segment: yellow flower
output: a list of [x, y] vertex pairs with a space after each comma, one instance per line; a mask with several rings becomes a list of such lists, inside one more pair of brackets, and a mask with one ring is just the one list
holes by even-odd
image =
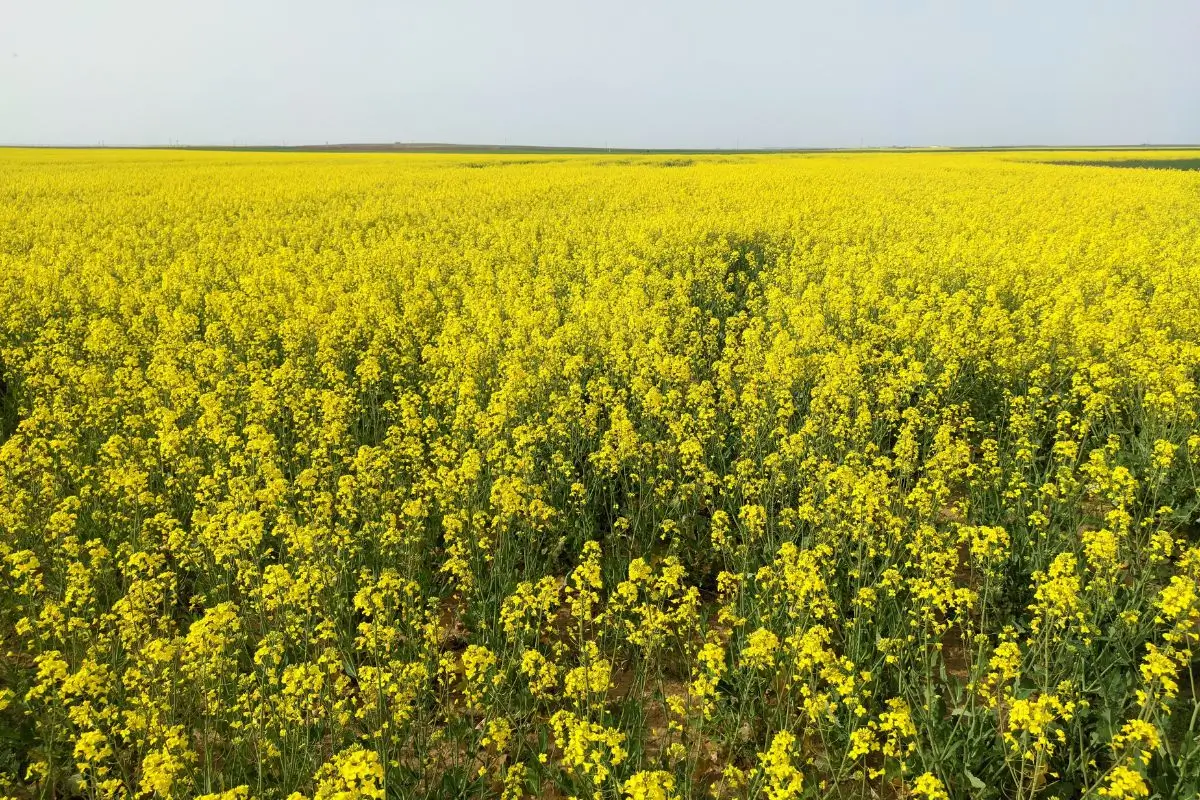
[[[997, 645], [988, 662], [988, 672], [979, 687], [989, 706], [994, 707], [1003, 692], [1010, 692], [1013, 682], [1021, 675], [1022, 654], [1020, 645], [1008, 638]], [[1014, 635], [1010, 630], [1004, 635]]]
[[[920, 730], [929, 718], [995, 723], [972, 757], [993, 764], [994, 795], [1028, 797], [1079, 786], [1099, 797], [1145, 797], [1200, 644], [1200, 548], [1189, 541], [1200, 446], [1200, 259], [1194, 174], [1046, 163], [1081, 159], [1069, 153], [609, 154], [337, 154], [0, 148], [0, 666], [0, 725], [22, 729], [0, 760], [23, 770], [0, 778], [0, 793], [159, 797], [246, 800], [255, 785], [333, 798], [445, 793], [633, 798], [825, 796], [865, 780], [879, 793], [943, 799], [951, 789], [915, 758], [953, 752], [949, 725]], [[1082, 693], [1064, 679], [1106, 672], [1105, 693]], [[1106, 743], [1096, 737], [1105, 718], [1125, 723]], [[1109, 164], [1127, 157], [1095, 150], [1086, 160]], [[1142, 161], [1197, 157], [1139, 152]]]
[[740, 662], [743, 667], [758, 670], [764, 670], [773, 667], [775, 655], [780, 643], [778, 636], [768, 629], [760, 628], [748, 635], [747, 642], [740, 655]]
[[624, 745], [626, 737], [622, 732], [580, 718], [568, 711], [558, 711], [550, 719], [556, 745], [561, 751], [562, 763], [566, 769], [590, 780], [597, 787], [603, 786], [614, 768], [620, 764], [628, 757]]
[[540, 699], [546, 699], [557, 685], [558, 666], [536, 650], [527, 650], [522, 655], [520, 669], [521, 673], [527, 678], [530, 691], [534, 696]]
[[487, 648], [480, 645], [470, 645], [463, 651], [462, 660], [464, 683], [464, 698], [468, 707], [482, 709], [485, 693], [493, 686], [500, 682], [502, 676], [496, 671], [497, 657]]
[[1077, 573], [1077, 561], [1072, 553], [1061, 553], [1053, 560], [1047, 573], [1038, 572], [1034, 573], [1035, 601], [1029, 608], [1033, 615], [1030, 625], [1035, 636], [1046, 626], [1048, 635], [1053, 631], [1058, 631], [1073, 625], [1086, 635], [1088, 631], [1080, 597], [1081, 581]]
[[250, 796], [249, 786], [242, 785], [223, 792], [200, 795], [194, 800], [247, 800]]
[[1177, 677], [1181, 667], [1172, 656], [1171, 651], [1165, 651], [1153, 644], [1148, 644], [1146, 653], [1139, 667], [1145, 689], [1138, 690], [1139, 702], [1144, 705], [1152, 698], [1158, 698], [1158, 703], [1165, 708], [1168, 701], [1172, 700], [1178, 693]]
[[144, 757], [141, 764], [141, 772], [140, 787], [143, 792], [151, 793], [164, 798], [172, 798], [177, 796], [176, 787], [183, 775], [189, 768], [195, 755], [188, 746], [185, 733], [179, 725], [169, 729], [163, 739], [162, 745]]
[[520, 800], [524, 795], [524, 791], [528, 770], [525, 764], [519, 762], [511, 765], [506, 769], [501, 800]]
[[1098, 789], [1099, 796], [1116, 800], [1132, 800], [1136, 798], [1148, 797], [1150, 793], [1149, 788], [1139, 773], [1123, 765], [1119, 765], [1110, 772], [1104, 786]]
[[622, 789], [623, 795], [631, 800], [678, 800], [675, 791], [675, 779], [670, 773], [659, 771], [643, 771], [634, 774], [625, 782]]
[[800, 797], [803, 787], [803, 777], [795, 762], [797, 755], [794, 750], [796, 742], [795, 737], [787, 731], [781, 731], [774, 736], [767, 752], [758, 754], [759, 766], [754, 770], [752, 779], [761, 782], [763, 794], [770, 800], [789, 800]]
[[373, 751], [354, 746], [340, 752], [322, 766], [314, 777], [317, 787], [313, 800], [382, 800], [385, 795], [383, 787], [384, 770], [377, 754]]
[[594, 695], [604, 695], [610, 687], [611, 663], [608, 659], [601, 658], [597, 645], [592, 640], [584, 643], [582, 657], [584, 664], [568, 671], [564, 679], [564, 689], [566, 696], [572, 698], [577, 704], [584, 705]]
[[508, 720], [501, 718], [489, 720], [487, 727], [487, 732], [481, 743], [485, 746], [492, 745], [497, 752], [505, 751], [512, 736], [512, 727]]
[[1153, 724], [1141, 719], [1134, 719], [1125, 723], [1119, 733], [1112, 738], [1112, 748], [1119, 754], [1130, 749], [1143, 765], [1147, 765], [1152, 757], [1153, 751], [1157, 750], [1161, 742], [1158, 730]]
[[878, 728], [884, 739], [882, 751], [888, 757], [903, 758], [911, 754], [915, 749], [915, 739], [917, 730], [912, 720], [911, 711], [907, 703], [899, 698], [892, 698], [887, 701], [887, 710], [879, 715]]
[[688, 689], [689, 697], [698, 704], [706, 718], [712, 715], [716, 697], [718, 684], [726, 671], [726, 653], [724, 647], [714, 641], [708, 641], [699, 650], [693, 670], [693, 679]]
[[1042, 694], [1035, 697], [1011, 700], [1004, 737], [1013, 751], [1029, 762], [1043, 755], [1052, 755], [1057, 745], [1066, 743], [1065, 731], [1057, 723], [1069, 721], [1074, 716], [1075, 702], [1064, 701], [1054, 694]]
[[915, 798], [921, 798], [925, 800], [949, 800], [949, 796], [943, 783], [931, 773], [926, 772], [916, 778], [913, 782], [910, 789], [910, 795]]
[[92, 773], [102, 776], [108, 773], [107, 767], [102, 763], [112, 756], [113, 752], [107, 741], [107, 737], [99, 731], [91, 730], [82, 733], [75, 742], [74, 753], [77, 768], [82, 774]]

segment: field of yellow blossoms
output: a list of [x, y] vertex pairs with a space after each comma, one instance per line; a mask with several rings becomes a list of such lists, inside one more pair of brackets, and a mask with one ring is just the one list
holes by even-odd
[[703, 798], [1186, 798], [1200, 787], [1200, 172], [1052, 164], [1066, 153], [504, 157], [6, 150], [0, 166], [0, 796], [52, 798], [689, 800]]

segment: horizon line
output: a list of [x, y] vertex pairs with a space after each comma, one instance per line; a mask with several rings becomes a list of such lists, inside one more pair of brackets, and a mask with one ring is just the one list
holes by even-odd
[[181, 150], [206, 151], [368, 153], [490, 153], [607, 154], [739, 154], [850, 152], [941, 151], [1107, 150], [1200, 149], [1200, 144], [1172, 143], [1154, 143], [1085, 145], [1077, 144], [953, 145], [808, 146], [696, 148], [692, 147], [625, 147], [556, 145], [429, 142], [354, 142], [297, 144], [193, 144], [171, 143], [143, 144], [48, 144], [0, 143], [1, 149]]

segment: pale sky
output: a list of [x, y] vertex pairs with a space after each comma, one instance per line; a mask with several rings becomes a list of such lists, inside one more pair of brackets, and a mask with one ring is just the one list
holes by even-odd
[[292, 144], [407, 141], [631, 147], [723, 147], [1200, 143], [1200, 2], [1196, 0], [823, 1], [549, 0], [308, 1], [304, 0], [0, 0], [0, 144]]

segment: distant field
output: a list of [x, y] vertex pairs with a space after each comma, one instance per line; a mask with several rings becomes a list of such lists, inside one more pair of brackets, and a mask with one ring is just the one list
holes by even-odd
[[1119, 159], [1088, 161], [1084, 160], [1064, 161], [1058, 161], [1053, 163], [1129, 168], [1192, 170], [1200, 170], [1200, 158], [1171, 158], [1131, 159], [1124, 158]]
[[1183, 798], [1200, 791], [1200, 302], [1200, 150], [764, 153], [529, 152], [517, 149], [456, 153], [0, 149], [0, 796], [115, 798], [633, 798]]

